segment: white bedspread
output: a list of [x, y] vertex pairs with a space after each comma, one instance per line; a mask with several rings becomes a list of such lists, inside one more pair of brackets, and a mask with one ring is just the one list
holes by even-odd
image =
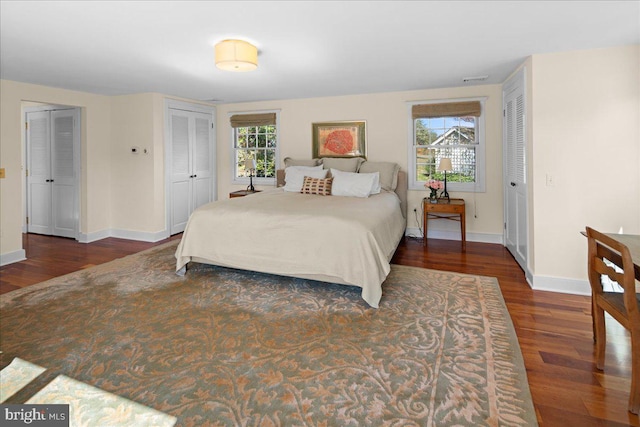
[[176, 252], [177, 272], [183, 275], [187, 263], [193, 260], [222, 266], [358, 286], [362, 288], [362, 298], [370, 305], [377, 308], [382, 295], [382, 283], [390, 271], [389, 262], [405, 230], [406, 222], [401, 212], [399, 199], [395, 193], [385, 192], [365, 198], [308, 195], [286, 192], [279, 188], [248, 196], [212, 202], [197, 209], [191, 216]]

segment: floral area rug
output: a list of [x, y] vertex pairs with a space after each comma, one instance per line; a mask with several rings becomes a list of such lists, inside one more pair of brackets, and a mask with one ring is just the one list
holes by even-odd
[[537, 425], [519, 345], [496, 279], [395, 265], [384, 284], [380, 309], [370, 308], [360, 297], [360, 288], [194, 264], [183, 278], [174, 274], [176, 241], [159, 247], [0, 296], [0, 369], [17, 357], [48, 369], [5, 403], [24, 403], [60, 374], [178, 418], [175, 426], [379, 426], [500, 425], [525, 426]]

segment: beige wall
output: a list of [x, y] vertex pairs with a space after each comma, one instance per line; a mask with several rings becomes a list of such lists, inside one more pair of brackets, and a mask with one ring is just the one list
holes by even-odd
[[[407, 172], [409, 127], [407, 102], [472, 97], [486, 97], [486, 193], [450, 193], [452, 197], [463, 197], [467, 203], [467, 231], [472, 235], [485, 235], [490, 239], [501, 238], [503, 225], [502, 178], [502, 106], [500, 85], [479, 86], [387, 93], [320, 98], [283, 100], [220, 105], [217, 110], [217, 144], [218, 190], [219, 198], [227, 198], [229, 192], [241, 188], [232, 184], [232, 156], [231, 129], [229, 125], [229, 113], [233, 112], [280, 109], [280, 167], [284, 167], [281, 159], [288, 157], [309, 159], [312, 154], [312, 122], [351, 120], [367, 120], [367, 158], [373, 161], [391, 161], [399, 164]], [[418, 228], [413, 211], [416, 207], [420, 213], [420, 201], [427, 195], [427, 191], [409, 191], [408, 202], [408, 228]], [[436, 230], [452, 230], [459, 237], [459, 226], [450, 221], [436, 221], [430, 228]]]
[[[19, 207], [22, 203], [22, 135], [21, 102], [26, 101], [82, 106], [82, 132], [81, 233], [90, 237], [127, 233], [144, 238], [152, 238], [164, 229], [164, 96], [159, 94], [143, 94], [109, 97], [2, 80], [2, 167], [7, 167], [7, 179], [0, 181], [2, 192], [2, 218], [0, 224], [3, 232], [1, 254], [22, 250], [21, 237], [22, 215]], [[231, 134], [228, 125], [228, 112], [261, 109], [280, 109], [280, 129], [281, 159], [286, 156], [309, 158], [311, 154], [311, 122], [321, 121], [362, 119], [367, 121], [369, 159], [395, 161], [407, 169], [408, 119], [408, 101], [486, 96], [487, 192], [478, 194], [452, 193], [453, 197], [464, 197], [468, 203], [467, 225], [469, 233], [483, 233], [494, 236], [501, 235], [502, 214], [501, 175], [501, 151], [500, 86], [487, 86], [278, 101], [218, 106], [217, 142], [218, 192], [222, 197], [235, 188], [231, 183]], [[425, 191], [409, 191], [409, 227], [417, 228], [412, 209], [418, 208]], [[442, 223], [432, 227], [457, 231], [455, 224]], [[130, 154], [131, 146], [149, 149], [149, 153]]]
[[[157, 92], [113, 97], [112, 106], [112, 128], [113, 138], [111, 150], [112, 179], [111, 186], [112, 213], [111, 234], [120, 237], [154, 241], [166, 237], [165, 178], [164, 172], [165, 154], [165, 100], [169, 99], [196, 105], [211, 107], [211, 104], [177, 97], [169, 97]], [[138, 154], [132, 154], [131, 149], [135, 146], [141, 150]]]
[[[539, 55], [534, 55], [525, 61], [527, 69], [529, 213], [529, 266], [534, 276], [534, 288], [560, 290], [586, 291], [586, 240], [579, 233], [587, 224], [608, 231], [640, 232], [640, 46]], [[110, 97], [8, 81], [0, 81], [0, 167], [6, 168], [6, 178], [0, 180], [0, 255], [21, 251], [23, 167], [23, 138], [21, 108], [29, 102], [78, 106], [82, 108], [82, 126], [81, 233], [97, 235], [122, 230], [149, 237], [164, 230], [164, 95], [144, 94]], [[280, 162], [285, 156], [311, 158], [311, 122], [340, 120], [367, 120], [368, 159], [398, 162], [406, 171], [409, 131], [407, 102], [470, 97], [486, 97], [486, 161], [487, 177], [485, 193], [451, 193], [455, 197], [464, 197], [468, 204], [467, 223], [469, 233], [489, 237], [502, 236], [503, 212], [502, 187], [502, 164], [501, 85], [479, 86], [308, 99], [298, 99], [222, 105], [217, 106], [217, 171], [219, 199], [241, 187], [232, 185], [231, 129], [228, 125], [228, 112], [280, 109]], [[418, 228], [413, 213], [427, 192], [409, 191], [409, 228]], [[441, 220], [432, 227], [457, 233], [456, 224]], [[150, 149], [149, 154], [130, 154], [133, 145]], [[553, 175], [555, 186], [546, 186], [546, 174]]]
[[[607, 232], [616, 232], [622, 227], [626, 233], [640, 234], [640, 45], [626, 47], [537, 55], [530, 60], [530, 112], [531, 158], [530, 171], [532, 176], [530, 197], [533, 221], [531, 227], [534, 246], [534, 288], [546, 288], [571, 287], [571, 279], [581, 279], [586, 286], [586, 239], [578, 233], [587, 225]], [[556, 183], [552, 186], [546, 186], [546, 175], [552, 175]]]
[[[112, 98], [112, 127], [111, 160], [112, 179], [111, 184], [111, 205], [112, 215], [111, 228], [120, 232], [157, 233], [164, 230], [164, 180], [163, 173], [164, 167], [163, 148], [164, 140], [163, 99], [162, 95], [150, 93], [118, 96]], [[132, 147], [139, 148], [138, 154], [132, 154]]]
[[[3, 262], [16, 259], [22, 251], [22, 228], [24, 220], [24, 156], [23, 107], [51, 104], [81, 107], [81, 185], [80, 198], [81, 210], [80, 239], [84, 241], [114, 236], [144, 240], [157, 240], [165, 236], [164, 155], [165, 95], [150, 93], [109, 97], [11, 81], [2, 80], [0, 88], [0, 167], [6, 168], [6, 178], [0, 180], [0, 253]], [[140, 147], [140, 154], [130, 153], [133, 146]], [[202, 103], [174, 97], [179, 101]]]
[[82, 107], [81, 128], [81, 232], [85, 233], [108, 228], [110, 223], [109, 211], [110, 201], [109, 195], [110, 163], [105, 161], [110, 156], [111, 130], [111, 118], [110, 97], [3, 80], [0, 83], [0, 167], [6, 168], [6, 178], [0, 181], [0, 254], [10, 254], [22, 250], [23, 199], [22, 192], [24, 184], [24, 151], [22, 105], [24, 101]]

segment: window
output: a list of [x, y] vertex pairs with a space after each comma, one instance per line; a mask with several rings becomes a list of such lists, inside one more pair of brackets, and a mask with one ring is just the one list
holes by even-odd
[[238, 114], [231, 116], [230, 122], [233, 129], [234, 167], [234, 183], [241, 183], [248, 182], [249, 171], [245, 170], [244, 160], [253, 158], [256, 162], [256, 169], [254, 173], [254, 181], [258, 183], [270, 184], [274, 183], [276, 172], [276, 160], [278, 156], [277, 147], [277, 113], [261, 113], [259, 114]]
[[476, 192], [484, 192], [484, 100], [471, 100], [457, 101], [448, 102], [426, 103], [416, 103], [412, 105], [411, 114], [412, 133], [409, 164], [411, 169], [411, 189], [424, 189], [424, 183], [430, 179], [444, 180], [444, 172], [436, 171], [441, 158], [450, 158], [454, 170], [447, 173], [447, 183], [449, 191]]

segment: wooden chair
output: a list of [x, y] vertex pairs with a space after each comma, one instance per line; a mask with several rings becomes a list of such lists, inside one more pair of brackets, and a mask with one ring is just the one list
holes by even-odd
[[[640, 411], [640, 295], [636, 293], [634, 266], [628, 248], [623, 244], [589, 227], [586, 227], [588, 242], [588, 271], [589, 279], [592, 290], [592, 312], [594, 327], [594, 337], [596, 345], [596, 365], [599, 370], [603, 370], [605, 363], [606, 333], [604, 311], [608, 313], [628, 330], [631, 336], [631, 353], [632, 357], [631, 384], [628, 410], [637, 415]], [[602, 275], [608, 276], [612, 280], [618, 283], [623, 289], [623, 293], [604, 291], [601, 282]], [[622, 269], [622, 273], [604, 263], [605, 258]]]

